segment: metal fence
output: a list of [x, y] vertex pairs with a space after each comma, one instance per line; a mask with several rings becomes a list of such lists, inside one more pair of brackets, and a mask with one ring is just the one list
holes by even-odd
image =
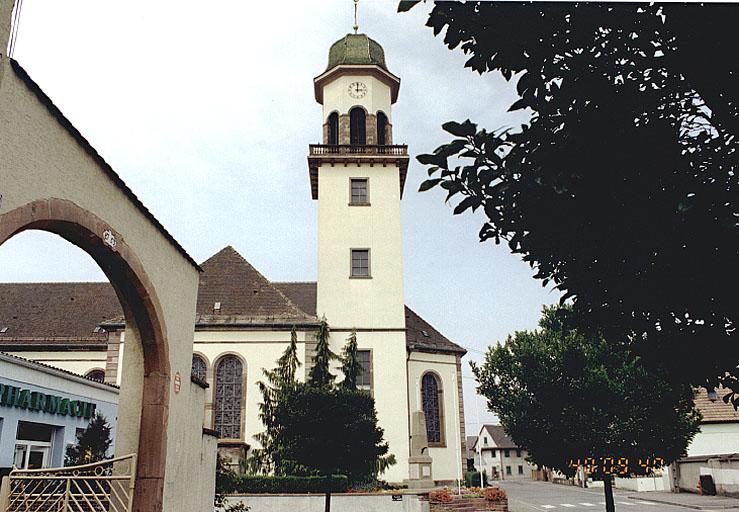
[[87, 465], [50, 469], [21, 470], [13, 469], [3, 484], [3, 491], [0, 495], [0, 509], [4, 512], [130, 512], [132, 508], [136, 468], [136, 454], [125, 456]]

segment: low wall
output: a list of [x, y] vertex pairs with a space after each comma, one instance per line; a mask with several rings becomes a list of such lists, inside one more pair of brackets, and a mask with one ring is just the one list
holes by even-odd
[[430, 502], [429, 512], [441, 512], [484, 511], [507, 512], [508, 508], [507, 500], [492, 502], [480, 497], [474, 498], [454, 496], [452, 501], [447, 503], [435, 502]]
[[[331, 512], [429, 512], [429, 503], [421, 499], [418, 495], [412, 494], [395, 495], [382, 493], [353, 493], [349, 494], [332, 494], [331, 501]], [[245, 495], [229, 495], [227, 499], [229, 505], [242, 502], [250, 507], [250, 512], [324, 512], [325, 495], [319, 494], [269, 494], [247, 494]]]
[[700, 475], [711, 475], [716, 488], [717, 494], [722, 495], [735, 496], [739, 495], [739, 454], [698, 457], [688, 457], [677, 461], [678, 473], [678, 486], [681, 491], [697, 492]]
[[666, 471], [663, 475], [657, 476], [651, 476], [627, 478], [622, 478], [616, 477], [614, 480], [614, 488], [628, 490], [639, 492], [658, 491], [670, 491], [669, 479]]

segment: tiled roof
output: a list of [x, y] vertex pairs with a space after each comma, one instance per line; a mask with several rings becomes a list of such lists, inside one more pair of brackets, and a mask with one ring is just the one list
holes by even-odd
[[722, 399], [728, 392], [725, 388], [721, 387], [717, 389], [717, 400], [711, 401], [708, 397], [706, 389], [700, 388], [696, 394], [695, 405], [700, 411], [703, 417], [702, 423], [714, 423], [739, 422], [739, 415], [732, 405], [724, 403]]
[[[406, 329], [406, 343], [408, 349], [424, 352], [443, 352], [465, 354], [467, 350], [450, 341], [416, 313], [405, 305]], [[312, 315], [316, 315], [316, 296], [317, 286], [315, 282], [285, 283], [275, 282], [274, 285], [283, 291], [296, 304], [307, 313]]]
[[105, 346], [107, 342], [107, 333], [101, 332], [98, 326], [106, 320], [121, 315], [121, 308], [113, 288], [107, 283], [91, 283], [0, 283], [0, 345], [53, 345], [61, 343], [82, 346]]
[[[101, 324], [108, 327], [121, 326], [124, 321], [118, 299], [109, 283], [24, 283], [20, 284], [0, 284], [0, 330], [7, 326], [9, 331], [0, 334], [0, 346], [15, 343], [74, 346], [89, 344], [105, 345], [106, 333], [94, 333], [95, 328]], [[196, 327], [205, 328], [209, 327], [264, 326], [308, 326], [316, 324], [316, 294], [317, 286], [315, 282], [270, 282], [240, 255], [234, 248], [229, 246], [216, 253], [202, 264], [197, 305]], [[406, 343], [409, 350], [425, 352], [465, 354], [465, 349], [451, 342], [427, 322], [406, 306]]]
[[197, 307], [197, 324], [228, 323], [227, 319], [232, 319], [238, 323], [242, 322], [263, 324], [305, 322], [316, 320], [300, 309], [281, 291], [269, 281], [250, 264], [232, 247], [228, 246], [211, 257], [202, 264], [203, 272], [200, 279]]
[[486, 424], [482, 426], [484, 427], [490, 435], [495, 445], [494, 448], [518, 448], [511, 438], [507, 435], [501, 425]]

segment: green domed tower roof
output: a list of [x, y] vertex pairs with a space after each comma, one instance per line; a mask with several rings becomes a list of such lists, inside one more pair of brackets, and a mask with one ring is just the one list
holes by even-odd
[[376, 65], [388, 71], [386, 66], [383, 48], [377, 42], [370, 38], [365, 34], [347, 34], [346, 36], [333, 44], [330, 49], [327, 71], [339, 65]]

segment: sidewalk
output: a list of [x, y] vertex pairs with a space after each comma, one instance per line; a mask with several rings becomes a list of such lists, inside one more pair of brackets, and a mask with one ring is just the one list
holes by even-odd
[[680, 506], [697, 510], [726, 510], [733, 509], [739, 511], [739, 498], [734, 498], [722, 496], [703, 496], [698, 494], [685, 492], [679, 493], [652, 491], [648, 492], [641, 492], [628, 496], [630, 499]]

